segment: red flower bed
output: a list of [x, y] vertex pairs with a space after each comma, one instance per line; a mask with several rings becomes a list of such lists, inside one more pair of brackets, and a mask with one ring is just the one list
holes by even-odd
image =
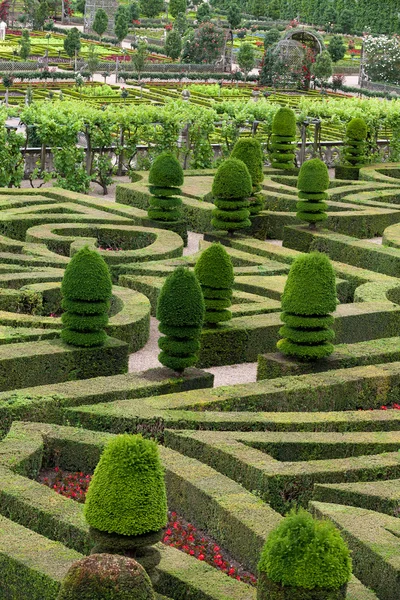
[[[164, 544], [173, 547], [202, 561], [222, 571], [231, 577], [249, 584], [255, 586], [257, 582], [256, 577], [247, 571], [238, 563], [232, 561], [216, 542], [203, 532], [199, 530], [192, 524], [185, 521], [175, 512], [168, 512], [168, 523], [162, 540]], [[80, 472], [65, 472], [56, 467], [52, 470], [39, 476], [39, 481], [61, 495], [81, 503], [85, 503], [85, 496], [91, 480], [91, 475]]]

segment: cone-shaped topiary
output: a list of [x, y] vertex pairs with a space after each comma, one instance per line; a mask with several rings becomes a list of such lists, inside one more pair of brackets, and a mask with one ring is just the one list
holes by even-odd
[[149, 201], [148, 215], [150, 219], [158, 221], [169, 222], [179, 221], [182, 217], [181, 204], [182, 206], [182, 200], [173, 196], [181, 193], [180, 187], [184, 182], [183, 170], [177, 158], [172, 153], [164, 152], [157, 157], [152, 165], [149, 174], [150, 191], [153, 195]]
[[210, 247], [203, 251], [196, 263], [195, 268], [195, 273], [201, 285], [205, 303], [205, 312], [204, 321], [206, 324], [215, 325], [220, 322], [231, 320], [232, 314], [228, 309], [231, 305], [232, 292], [232, 288], [234, 281], [233, 266], [229, 255], [223, 246], [219, 243], [214, 243]]
[[197, 354], [200, 348], [200, 339], [205, 307], [201, 287], [194, 273], [183, 267], [178, 267], [173, 273], [168, 276], [160, 292], [157, 307], [157, 318], [159, 322], [159, 331], [166, 336], [159, 339], [158, 344], [161, 351], [158, 357], [162, 364], [178, 372], [183, 372], [185, 368], [192, 366], [197, 362]]
[[160, 530], [167, 523], [167, 509], [164, 473], [156, 443], [141, 436], [124, 434], [116, 437], [107, 444], [96, 468], [87, 493], [84, 514], [89, 525], [99, 531], [127, 536], [136, 536]]
[[272, 133], [270, 143], [270, 159], [272, 167], [278, 169], [294, 169], [296, 145], [296, 117], [294, 111], [288, 107], [282, 107], [277, 112], [274, 117], [272, 125]]
[[84, 558], [72, 564], [62, 583], [57, 600], [155, 600], [155, 594], [148, 576], [146, 572], [140, 564], [134, 560], [123, 556], [107, 554], [95, 554]]
[[352, 568], [349, 549], [338, 531], [330, 521], [315, 520], [304, 508], [296, 512], [292, 510], [269, 535], [262, 551], [258, 567], [259, 573], [257, 588], [257, 600], [342, 600], [346, 599], [346, 591]]
[[300, 170], [297, 182], [298, 193], [297, 212], [297, 217], [301, 220], [309, 223], [310, 227], [314, 228], [316, 223], [327, 219], [327, 205], [325, 201], [328, 197], [326, 191], [329, 187], [330, 183], [328, 169], [324, 162], [317, 158], [304, 162]]
[[256, 214], [262, 210], [265, 201], [260, 193], [261, 188], [261, 184], [264, 178], [263, 169], [263, 155], [260, 142], [254, 138], [240, 138], [236, 143], [231, 154], [231, 158], [242, 160], [246, 165], [249, 171], [252, 180], [253, 192], [249, 199], [250, 203], [249, 209], [251, 214]]
[[212, 226], [216, 229], [227, 231], [231, 234], [236, 230], [251, 226], [248, 197], [252, 194], [252, 180], [248, 169], [242, 160], [230, 158], [223, 162], [218, 169], [214, 178], [212, 188], [212, 193], [216, 207], [212, 213]]
[[365, 122], [362, 118], [353, 118], [348, 124], [346, 130], [344, 156], [345, 160], [352, 166], [360, 167], [365, 164], [367, 159], [366, 154], [366, 148], [367, 126]]
[[62, 318], [63, 328], [61, 332], [61, 339], [70, 345], [87, 347], [103, 345], [106, 340], [107, 336], [104, 330], [108, 322], [108, 313], [112, 292], [112, 282], [109, 269], [103, 258], [94, 250], [84, 247], [73, 256], [66, 268], [61, 287], [63, 313]]
[[330, 313], [336, 310], [337, 301], [334, 270], [327, 256], [321, 253], [313, 253], [300, 256], [292, 263], [282, 297], [282, 308], [281, 319], [285, 324], [279, 332], [283, 339], [279, 340], [277, 347], [283, 353], [301, 360], [317, 360], [330, 355], [335, 349], [331, 342], [334, 338], [334, 333], [331, 327], [335, 319]]

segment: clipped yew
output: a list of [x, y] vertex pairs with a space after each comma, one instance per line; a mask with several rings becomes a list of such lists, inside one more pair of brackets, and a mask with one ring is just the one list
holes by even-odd
[[57, 600], [155, 600], [155, 594], [150, 579], [143, 567], [133, 559], [123, 556], [107, 554], [95, 554], [72, 563], [61, 585]]
[[296, 134], [296, 117], [294, 111], [288, 107], [282, 107], [277, 112], [274, 117], [272, 125], [272, 132], [270, 142], [270, 159], [272, 168], [289, 170], [295, 168]]
[[284, 354], [302, 361], [311, 361], [321, 359], [330, 355], [334, 349], [332, 342], [334, 338], [332, 327], [335, 318], [330, 314], [335, 310], [337, 305], [335, 275], [331, 262], [326, 255], [316, 252], [299, 256], [293, 263], [290, 269], [282, 297], [281, 307], [282, 305], [281, 321], [285, 324], [279, 331], [281, 338], [277, 344], [278, 349]]
[[234, 280], [233, 266], [229, 255], [221, 243], [213, 243], [210, 247], [203, 251], [196, 263], [195, 268], [195, 274], [201, 285], [205, 303], [205, 309], [204, 322], [208, 325], [217, 325], [218, 323], [227, 321], [232, 318], [232, 313], [228, 310], [231, 305], [232, 291]]
[[264, 205], [264, 200], [261, 194], [259, 193], [262, 188], [261, 184], [262, 184], [264, 178], [263, 167], [263, 155], [261, 145], [259, 141], [255, 138], [251, 137], [249, 138], [240, 138], [236, 143], [231, 154], [231, 158], [235, 158], [243, 161], [249, 170], [252, 182], [252, 194], [249, 199], [250, 204], [249, 207], [250, 214], [256, 214], [261, 211]]
[[304, 162], [300, 170], [297, 182], [298, 193], [297, 212], [297, 217], [301, 220], [309, 224], [310, 228], [315, 228], [317, 223], [327, 219], [327, 215], [326, 211], [328, 206], [325, 201], [328, 197], [326, 191], [329, 187], [330, 183], [328, 169], [324, 162], [317, 158]]
[[367, 161], [367, 157], [366, 153], [367, 147], [366, 143], [367, 131], [367, 126], [365, 122], [362, 118], [354, 118], [347, 124], [346, 133], [344, 141], [344, 164], [335, 168], [335, 176], [340, 179], [344, 179], [357, 180], [359, 177], [359, 170]]
[[67, 265], [61, 285], [62, 303], [63, 312], [62, 317], [63, 328], [61, 332], [61, 339], [70, 345], [86, 347], [100, 346], [105, 343], [107, 336], [104, 329], [108, 322], [108, 313], [112, 292], [112, 282], [109, 268], [98, 252], [85, 246], [75, 254]]
[[200, 284], [194, 273], [183, 267], [178, 267], [167, 278], [161, 290], [158, 300], [156, 317], [159, 321], [159, 331], [165, 335], [159, 339], [158, 344], [161, 351], [158, 358], [163, 365], [179, 373], [183, 372], [187, 368], [195, 364], [200, 347], [200, 336], [203, 323], [205, 306]]
[[212, 212], [212, 226], [216, 229], [226, 231], [232, 236], [235, 231], [251, 226], [249, 207], [250, 204], [248, 199], [252, 192], [252, 180], [248, 169], [244, 162], [233, 158], [229, 158], [220, 165], [213, 180], [212, 191], [216, 208]]
[[116, 437], [107, 444], [96, 468], [87, 493], [84, 514], [90, 528], [90, 536], [94, 543], [92, 553], [126, 554], [141, 563], [152, 578], [154, 574], [154, 569], [160, 559], [159, 551], [150, 547], [161, 539], [162, 529], [167, 524], [167, 506], [164, 473], [156, 443], [139, 435], [124, 434]]
[[258, 567], [257, 600], [345, 600], [347, 592], [347, 584], [351, 576], [352, 566], [349, 550], [340, 533], [330, 521], [314, 519], [307, 511], [302, 509], [289, 513], [269, 535], [262, 551]]

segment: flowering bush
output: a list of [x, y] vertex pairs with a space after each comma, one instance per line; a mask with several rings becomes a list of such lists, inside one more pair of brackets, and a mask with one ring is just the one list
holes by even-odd
[[171, 31], [173, 28], [173, 24], [171, 23], [169, 23], [165, 25], [164, 28], [167, 31]]
[[385, 36], [373, 37], [367, 36], [364, 41], [364, 47], [366, 59], [364, 69], [370, 80], [378, 82], [383, 81], [394, 84], [400, 84], [400, 45], [398, 36], [389, 37]]
[[242, 28], [238, 30], [236, 35], [239, 39], [243, 39], [246, 36], [247, 32], [246, 28]]

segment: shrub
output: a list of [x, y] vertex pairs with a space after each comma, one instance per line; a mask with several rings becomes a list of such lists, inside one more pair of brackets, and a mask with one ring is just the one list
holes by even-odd
[[[302, 599], [308, 597], [306, 590], [341, 590], [345, 593], [346, 585], [351, 575], [351, 561], [349, 549], [338, 531], [330, 521], [314, 519], [307, 511], [301, 508], [298, 512], [292, 511], [269, 535], [262, 551], [259, 566], [259, 588], [265, 586], [266, 598], [273, 600], [279, 596], [268, 595], [268, 580], [277, 583], [285, 589], [286, 587], [299, 588], [303, 591]], [[333, 594], [329, 596], [318, 596], [322, 598], [333, 598], [346, 597]]]
[[213, 210], [212, 226], [217, 229], [227, 231], [232, 234], [235, 230], [245, 228], [251, 226], [248, 197], [252, 194], [252, 180], [248, 169], [244, 162], [238, 159], [230, 158], [223, 162], [218, 169], [214, 178], [212, 188], [212, 192], [215, 204], [217, 208]]
[[66, 269], [61, 286], [63, 315], [62, 313], [62, 322], [64, 327], [61, 332], [61, 339], [70, 345], [87, 347], [103, 345], [107, 337], [104, 329], [108, 322], [108, 312], [111, 298], [112, 284], [110, 272], [107, 265], [98, 252], [85, 246], [73, 256]]
[[183, 372], [185, 368], [192, 366], [197, 362], [197, 354], [200, 348], [200, 338], [204, 315], [204, 301], [200, 285], [194, 274], [183, 267], [178, 267], [173, 273], [168, 276], [160, 292], [157, 308], [157, 318], [159, 322], [159, 331], [166, 335], [160, 338], [158, 344], [161, 351], [158, 357], [162, 364], [178, 372]]
[[96, 468], [87, 493], [84, 513], [89, 526], [102, 532], [119, 534], [125, 536], [136, 536], [160, 530], [167, 524], [167, 508], [164, 472], [160, 459], [157, 444], [138, 435], [123, 434], [116, 437], [107, 444]]
[[262, 196], [257, 194], [261, 189], [261, 184], [264, 178], [263, 169], [263, 155], [260, 142], [254, 138], [240, 138], [236, 143], [231, 154], [231, 158], [242, 160], [248, 168], [252, 180], [253, 194], [249, 199], [250, 203], [249, 209], [251, 214], [257, 214], [263, 207], [264, 202]]
[[298, 193], [297, 212], [297, 217], [301, 220], [309, 223], [311, 227], [315, 227], [316, 223], [327, 219], [327, 205], [325, 201], [328, 197], [326, 191], [329, 187], [330, 183], [328, 169], [324, 162], [316, 158], [305, 162], [301, 167], [297, 182]]
[[366, 152], [366, 148], [367, 126], [365, 122], [362, 118], [353, 118], [348, 124], [346, 130], [344, 155], [345, 161], [352, 166], [357, 167], [364, 165], [367, 161]]
[[331, 342], [334, 338], [334, 333], [331, 327], [334, 321], [334, 317], [328, 313], [335, 311], [337, 303], [336, 295], [335, 274], [332, 266], [327, 256], [320, 253], [311, 253], [299, 257], [292, 263], [282, 297], [282, 308], [281, 319], [285, 324], [279, 332], [283, 339], [279, 340], [277, 346], [280, 351], [287, 355], [292, 356], [300, 360], [317, 360], [328, 356], [333, 352], [334, 348]]
[[129, 600], [133, 598], [137, 600], [154, 600], [155, 596], [149, 577], [141, 565], [134, 560], [123, 556], [106, 554], [95, 554], [84, 558], [72, 564], [66, 575], [59, 592], [58, 600]]
[[294, 111], [288, 107], [282, 107], [277, 112], [274, 117], [272, 125], [272, 132], [270, 146], [271, 150], [270, 155], [271, 164], [273, 168], [282, 169], [293, 169], [294, 165], [296, 145], [295, 143], [296, 137], [296, 117]]
[[181, 209], [182, 201], [180, 198], [174, 197], [174, 194], [180, 195], [181, 191], [179, 187], [183, 184], [184, 179], [182, 167], [176, 157], [170, 153], [166, 152], [159, 155], [155, 160], [150, 170], [149, 175], [150, 191], [153, 195], [149, 202], [148, 217], [153, 220], [167, 222], [174, 222], [179, 221], [182, 217], [182, 213]]
[[200, 283], [205, 302], [205, 312], [204, 321], [208, 324], [216, 324], [220, 322], [231, 320], [232, 314], [228, 309], [231, 305], [232, 292], [232, 288], [234, 281], [233, 266], [229, 255], [221, 243], [214, 243], [210, 247], [203, 251], [196, 263], [195, 268], [195, 274]]

